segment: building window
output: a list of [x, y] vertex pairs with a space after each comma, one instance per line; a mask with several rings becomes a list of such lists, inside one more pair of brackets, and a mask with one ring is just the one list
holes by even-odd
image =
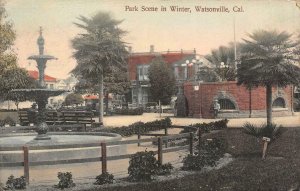
[[50, 89], [54, 89], [54, 84], [50, 84]]
[[138, 65], [137, 68], [137, 76], [139, 81], [148, 80], [149, 80], [148, 74], [149, 66], [150, 65]]
[[145, 104], [148, 102], [148, 88], [142, 88], [142, 103]]
[[138, 101], [138, 90], [135, 88], [133, 88], [132, 91], [132, 103], [137, 103]]
[[285, 108], [285, 102], [283, 98], [279, 97], [280, 98], [277, 98], [273, 101], [272, 108]]
[[234, 110], [236, 109], [234, 103], [229, 99], [220, 99], [219, 102], [220, 106], [220, 110]]

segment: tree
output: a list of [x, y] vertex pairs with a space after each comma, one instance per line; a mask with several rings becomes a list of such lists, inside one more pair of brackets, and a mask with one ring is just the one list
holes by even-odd
[[216, 68], [210, 68], [206, 66], [202, 67], [201, 67], [200, 71], [198, 71], [196, 75], [197, 75], [197, 79], [205, 82], [214, 82], [221, 81], [221, 77], [219, 75], [216, 71]]
[[3, 1], [0, 0], [0, 99], [5, 100], [12, 100], [16, 102], [17, 108], [20, 101], [24, 101], [23, 97], [17, 94], [10, 93], [10, 90], [15, 89], [29, 88], [34, 87], [34, 79], [30, 78], [26, 70], [18, 67], [17, 62], [17, 57], [15, 53], [11, 49], [12, 46], [16, 37], [15, 31], [13, 29], [13, 24], [6, 20], [7, 17]]
[[175, 93], [176, 87], [175, 79], [174, 75], [172, 71], [167, 65], [162, 58], [163, 57], [157, 57], [152, 60], [152, 61], [149, 68], [150, 91], [151, 98], [155, 101], [157, 102], [160, 100], [162, 104], [169, 104], [171, 100], [172, 95], [176, 94]]
[[67, 105], [71, 105], [76, 104], [74, 105], [82, 104], [84, 100], [83, 101], [82, 95], [74, 93], [70, 93], [72, 94], [68, 94], [65, 99], [65, 104]]
[[129, 76], [127, 72], [127, 67], [124, 68], [115, 68], [113, 72], [107, 75], [104, 79], [105, 92], [106, 104], [105, 102], [106, 108], [106, 113], [108, 113], [108, 105], [109, 93], [111, 93], [121, 95], [127, 94], [130, 89], [130, 82], [128, 78]]
[[11, 90], [16, 89], [32, 88], [36, 87], [36, 84], [34, 79], [30, 77], [29, 78], [28, 72], [24, 69], [16, 67], [5, 72], [3, 74], [0, 78], [0, 80], [1, 98], [4, 100], [10, 100], [14, 101], [17, 108], [18, 110], [18, 106], [19, 102], [26, 101], [26, 98], [21, 95], [17, 93], [10, 92]]
[[[127, 67], [118, 68], [114, 67], [113, 72], [107, 74], [104, 78], [103, 82], [104, 82], [104, 93], [106, 100], [105, 105], [106, 114], [108, 111], [108, 97], [109, 93], [117, 94], [119, 95], [123, 95], [129, 92], [130, 88], [130, 83], [128, 78]], [[97, 91], [99, 87], [94, 85], [95, 84], [90, 82], [84, 79], [80, 79], [75, 88], [76, 92], [87, 93], [92, 93], [97, 92]]]
[[117, 26], [122, 23], [122, 21], [113, 19], [108, 13], [100, 12], [91, 18], [81, 16], [78, 18], [81, 23], [76, 23], [74, 24], [85, 32], [77, 35], [72, 41], [72, 46], [75, 51], [73, 55], [77, 62], [77, 66], [71, 71], [74, 75], [97, 87], [99, 98], [99, 122], [103, 124], [103, 81], [105, 77], [113, 72], [115, 68], [123, 68], [126, 64], [126, 60], [128, 53], [125, 47], [126, 43], [120, 38], [126, 33]]
[[243, 39], [244, 43], [241, 48], [241, 62], [238, 68], [238, 83], [239, 85], [243, 84], [249, 87], [253, 87], [264, 86], [266, 89], [266, 101], [267, 125], [271, 127], [272, 119], [272, 87], [278, 86], [279, 87], [284, 87], [291, 84], [296, 86], [300, 81], [300, 71], [299, 67], [295, 65], [298, 62], [296, 56], [293, 52], [298, 44], [298, 43], [291, 40], [292, 35], [286, 32], [269, 31], [261, 30], [248, 35], [249, 40]]
[[[225, 46], [221, 46], [217, 49], [213, 49], [211, 52], [211, 54], [205, 56], [205, 58], [211, 62], [215, 67], [213, 70], [214, 71], [208, 71], [213, 74], [216, 73], [219, 77], [220, 78], [215, 78], [216, 80], [218, 79], [219, 80], [234, 81], [236, 76], [235, 63], [234, 47], [233, 43], [230, 43], [229, 47]], [[220, 67], [222, 62], [225, 64], [226, 68], [222, 68]]]
[[4, 5], [5, 7], [5, 4], [3, 0], [0, 0], [0, 38], [0, 54], [2, 54], [8, 50], [12, 48], [11, 47], [14, 43], [14, 41], [16, 37], [15, 31], [13, 30], [13, 26], [12, 22], [7, 21], [7, 15]]

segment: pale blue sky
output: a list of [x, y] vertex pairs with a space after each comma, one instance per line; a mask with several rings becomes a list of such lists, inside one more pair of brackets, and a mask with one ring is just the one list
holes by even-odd
[[[233, 20], [234, 14], [236, 19], [236, 26], [237, 40], [246, 37], [246, 33], [250, 33], [258, 29], [283, 30], [294, 32], [300, 29], [300, 9], [296, 7], [294, 1], [279, 0], [275, 1], [268, 0], [252, 1], [244, 1], [240, 0], [232, 1], [171, 0], [70, 0], [7, 0], [6, 8], [8, 12], [9, 19], [13, 21], [17, 33], [17, 37], [15, 49], [19, 56], [19, 64], [23, 67], [30, 69], [35, 68], [35, 63], [31, 61], [30, 67], [27, 57], [38, 52], [36, 42], [38, 35], [39, 26], [44, 27], [44, 37], [46, 42], [45, 49], [46, 53], [56, 56], [59, 60], [49, 62], [46, 69], [46, 73], [59, 78], [64, 78], [77, 62], [71, 56], [73, 51], [70, 45], [70, 41], [79, 31], [73, 23], [80, 14], [89, 17], [95, 14], [99, 11], [104, 11], [111, 12], [116, 19], [124, 19], [121, 27], [129, 32], [124, 40], [132, 45], [134, 52], [149, 51], [149, 47], [152, 43], [157, 51], [176, 50], [191, 50], [195, 48], [199, 54], [208, 54], [210, 50], [219, 46], [224, 45], [233, 40]], [[125, 12], [125, 5], [132, 6], [155, 6], [159, 8], [163, 6], [167, 7], [168, 12]], [[230, 13], [197, 13], [194, 8], [195, 6], [210, 7], [216, 7], [225, 6], [229, 8]], [[192, 13], [172, 12], [169, 11], [169, 6], [183, 6], [191, 8]], [[235, 6], [243, 7], [244, 12], [234, 13], [231, 8]]]

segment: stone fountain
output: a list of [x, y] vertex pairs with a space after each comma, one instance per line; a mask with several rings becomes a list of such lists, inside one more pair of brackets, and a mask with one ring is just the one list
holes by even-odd
[[39, 74], [38, 88], [34, 89], [16, 89], [11, 91], [14, 92], [18, 94], [23, 96], [25, 99], [30, 100], [35, 100], [38, 106], [38, 118], [36, 131], [38, 134], [35, 139], [36, 140], [47, 140], [51, 139], [47, 134], [48, 128], [47, 124], [45, 122], [45, 111], [48, 98], [53, 96], [57, 96], [65, 92], [65, 90], [59, 90], [47, 89], [46, 86], [44, 79], [45, 75], [45, 70], [47, 61], [49, 60], [58, 59], [53, 56], [44, 54], [44, 47], [45, 41], [42, 34], [43, 31], [41, 26], [40, 29], [40, 34], [37, 41], [38, 46], [39, 50], [39, 54], [37, 55], [30, 56], [28, 59], [36, 61]]
[[[13, 162], [23, 162], [24, 158], [23, 154], [17, 150], [23, 146], [33, 147], [37, 146], [41, 146], [40, 150], [30, 150], [29, 162], [46, 161], [58, 164], [60, 163], [56, 161], [65, 160], [78, 159], [95, 158], [100, 158], [101, 148], [93, 146], [93, 147], [86, 145], [89, 144], [94, 144], [98, 145], [102, 142], [118, 141], [123, 140], [121, 136], [113, 133], [95, 132], [48, 132], [48, 127], [45, 121], [45, 108], [49, 97], [59, 95], [65, 92], [64, 90], [58, 90], [48, 89], [45, 87], [44, 76], [44, 71], [48, 60], [56, 59], [55, 57], [48, 55], [44, 55], [44, 39], [42, 35], [42, 29], [40, 29], [40, 35], [37, 42], [39, 49], [39, 55], [30, 56], [28, 59], [35, 60], [39, 71], [39, 87], [34, 89], [16, 89], [12, 91], [23, 96], [28, 100], [35, 100], [38, 106], [38, 121], [36, 127], [36, 132], [39, 134], [33, 133], [22, 133], [0, 134], [0, 167], [1, 173], [6, 170], [10, 174], [12, 169], [8, 165], [6, 169], [1, 169], [1, 165], [5, 167], [5, 164]], [[127, 153], [126, 145], [112, 145], [107, 147], [108, 156], [113, 156]], [[55, 145], [55, 149], [47, 149], [47, 147], [51, 147]]]

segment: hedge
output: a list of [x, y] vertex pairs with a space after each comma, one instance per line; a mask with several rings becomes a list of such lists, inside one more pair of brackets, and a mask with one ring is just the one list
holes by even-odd
[[141, 133], [146, 133], [150, 131], [155, 131], [160, 130], [171, 127], [171, 121], [169, 117], [167, 117], [167, 118], [144, 123], [142, 122], [137, 122], [132, 124], [128, 126], [124, 126], [113, 128], [104, 128], [98, 131], [104, 132], [115, 133], [116, 133], [126, 137], [129, 136], [136, 135], [140, 132]]
[[202, 132], [208, 133], [212, 130], [219, 130], [227, 128], [228, 120], [229, 119], [223, 119], [221, 120], [208, 123], [199, 123], [193, 124], [184, 128], [180, 133], [195, 132], [196, 132], [199, 127]]
[[116, 110], [115, 108], [113, 112], [114, 114], [123, 115], [142, 115], [144, 111], [143, 112], [143, 108], [137, 108], [133, 109], [125, 108], [118, 109], [120, 108], [116, 108]]

